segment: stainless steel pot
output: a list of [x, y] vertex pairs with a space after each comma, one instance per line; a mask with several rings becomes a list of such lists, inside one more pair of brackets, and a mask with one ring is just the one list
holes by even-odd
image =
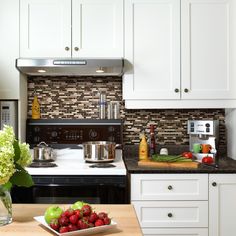
[[52, 148], [48, 146], [45, 142], [41, 142], [35, 147], [34, 148], [34, 161], [54, 161], [55, 159], [54, 153]]
[[89, 142], [85, 142], [82, 144], [84, 151], [84, 157], [85, 161], [94, 163], [103, 162], [111, 162], [115, 160], [115, 150], [119, 145], [113, 142], [103, 141], [93, 141]]

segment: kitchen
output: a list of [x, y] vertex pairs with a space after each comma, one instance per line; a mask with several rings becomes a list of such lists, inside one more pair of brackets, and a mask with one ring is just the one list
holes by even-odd
[[[18, 137], [26, 141], [27, 119], [32, 117], [32, 102], [36, 93], [40, 104], [41, 120], [62, 119], [89, 119], [99, 121], [99, 93], [106, 93], [106, 103], [118, 102], [120, 106], [120, 119], [123, 127], [122, 132], [123, 156], [126, 163], [128, 182], [131, 186], [131, 194], [126, 198], [134, 204], [144, 235], [233, 235], [234, 225], [230, 220], [236, 207], [234, 203], [236, 177], [234, 168], [224, 169], [205, 169], [198, 172], [188, 171], [141, 169], [131, 166], [138, 156], [139, 134], [144, 131], [149, 135], [149, 124], [155, 124], [157, 152], [163, 147], [167, 147], [169, 151], [179, 147], [184, 151], [189, 150], [189, 136], [187, 129], [187, 120], [219, 120], [219, 152], [223, 157], [228, 156], [236, 160], [234, 146], [236, 127], [235, 120], [236, 94], [234, 61], [236, 53], [234, 15], [236, 9], [235, 2], [231, 0], [103, 0], [63, 0], [21, 0], [5, 1], [1, 1], [0, 20], [1, 43], [0, 52], [0, 100], [17, 100], [18, 124]], [[73, 59], [94, 58], [124, 58], [124, 75], [95, 76], [91, 75], [46, 75], [42, 73], [32, 76], [21, 73], [15, 68], [16, 58], [56, 58], [73, 61]], [[139, 183], [172, 182], [174, 178], [178, 187], [190, 181], [199, 184], [201, 191], [192, 196], [182, 193], [170, 195], [164, 191], [162, 195], [156, 192], [143, 195], [137, 192]], [[174, 217], [162, 216], [142, 222], [141, 218], [147, 216], [148, 212], [153, 216], [158, 214], [154, 211], [168, 206], [170, 211], [177, 207], [182, 218], [178, 220]], [[201, 214], [197, 218], [194, 211], [189, 216], [192, 220], [188, 220], [181, 215], [181, 208], [198, 209]], [[143, 185], [146, 190], [155, 189], [157, 185]], [[140, 208], [144, 212], [141, 217]], [[218, 183], [215, 187], [211, 183]], [[193, 220], [190, 216], [196, 216]]]

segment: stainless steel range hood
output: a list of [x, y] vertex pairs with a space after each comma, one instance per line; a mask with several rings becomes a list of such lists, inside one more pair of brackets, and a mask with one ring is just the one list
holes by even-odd
[[40, 59], [34, 58], [33, 59], [27, 58], [20, 58], [16, 60], [16, 67], [21, 73], [32, 76], [121, 76], [123, 73], [123, 58], [109, 58], [103, 59], [99, 58], [79, 58], [71, 59], [65, 58], [67, 59], [61, 58], [47, 58], [43, 59], [39, 58]]

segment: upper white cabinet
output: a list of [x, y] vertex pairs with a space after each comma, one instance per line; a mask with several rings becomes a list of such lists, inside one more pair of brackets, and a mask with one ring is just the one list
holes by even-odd
[[236, 70], [235, 66], [236, 60], [235, 58], [236, 54], [236, 4], [235, 0], [182, 0], [181, 3], [181, 34], [182, 76], [182, 99], [236, 99], [236, 82], [235, 78], [236, 74]]
[[19, 0], [13, 0], [11, 1], [7, 0], [1, 0], [0, 3], [0, 99], [19, 99], [19, 89], [20, 83], [19, 74], [15, 66], [15, 59], [19, 57], [19, 41], [18, 43], [19, 35]]
[[236, 2], [232, 0], [137, 0], [127, 0], [125, 7], [125, 48], [126, 68], [127, 72], [124, 77], [123, 84], [123, 94], [127, 108], [199, 108], [236, 107], [236, 67], [234, 66], [236, 62]]
[[180, 4], [180, 0], [125, 0], [125, 55], [127, 72], [124, 76], [124, 82], [123, 91], [124, 99], [175, 99], [180, 98], [180, 71]]
[[23, 57], [107, 57], [123, 57], [123, 0], [20, 0], [20, 56]]

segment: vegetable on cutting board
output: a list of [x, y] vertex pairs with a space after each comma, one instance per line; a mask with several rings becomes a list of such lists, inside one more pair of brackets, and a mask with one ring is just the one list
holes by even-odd
[[192, 162], [192, 159], [186, 158], [180, 155], [162, 155], [154, 154], [153, 156], [152, 154], [151, 160], [157, 162], [170, 162], [168, 163], [177, 162]]
[[210, 156], [206, 156], [202, 158], [202, 163], [207, 164], [212, 164], [213, 162], [213, 158]]

